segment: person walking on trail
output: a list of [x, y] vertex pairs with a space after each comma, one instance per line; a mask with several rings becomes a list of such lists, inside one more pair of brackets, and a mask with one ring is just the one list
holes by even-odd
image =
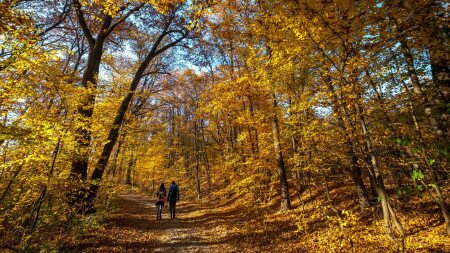
[[171, 219], [175, 219], [176, 203], [178, 200], [179, 202], [179, 189], [175, 182], [176, 181], [172, 181], [172, 185], [170, 186], [168, 196], [167, 198], [169, 202], [169, 207], [171, 218]]
[[166, 189], [163, 182], [161, 184], [156, 194], [157, 198], [156, 204], [157, 208], [157, 220], [163, 219], [162, 218], [162, 211], [164, 206], [166, 195]]

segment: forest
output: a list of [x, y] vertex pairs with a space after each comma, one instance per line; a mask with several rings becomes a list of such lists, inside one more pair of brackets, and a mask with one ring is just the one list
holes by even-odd
[[[450, 132], [450, 48], [449, 3], [440, 0], [95, 0], [0, 0], [0, 251], [11, 252], [450, 252]], [[180, 187], [179, 219], [155, 221], [155, 191], [163, 181], [168, 187], [173, 179]]]

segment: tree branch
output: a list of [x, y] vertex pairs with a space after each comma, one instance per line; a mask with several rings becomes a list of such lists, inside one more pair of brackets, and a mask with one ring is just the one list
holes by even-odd
[[168, 49], [176, 45], [180, 42], [187, 37], [188, 33], [189, 32], [184, 32], [182, 36], [174, 41], [166, 45], [160, 49], [155, 52], [155, 55], [158, 55], [162, 53]]
[[132, 14], [142, 8], [142, 7], [146, 4], [142, 3], [129, 11], [124, 15], [121, 17], [114, 23], [110, 26], [106, 34], [107, 35], [108, 35], [120, 24], [124, 21]]
[[78, 0], [74, 0], [74, 6], [75, 6], [78, 19], [78, 22], [90, 46], [93, 46], [95, 43], [95, 39], [94, 39], [88, 26], [84, 17], [84, 14], [82, 10], [81, 9], [81, 5], [79, 1]]
[[171, 73], [170, 72], [162, 71], [152, 71], [148, 72], [142, 75], [142, 77], [146, 77], [147, 76], [156, 74], [167, 75], [171, 75]]
[[65, 20], [67, 16], [70, 12], [71, 11], [71, 7], [70, 3], [66, 2], [63, 8], [62, 12], [59, 16], [56, 22], [52, 25], [46, 28], [40, 33], [37, 35], [40, 37], [44, 35], [50, 31], [56, 28]]

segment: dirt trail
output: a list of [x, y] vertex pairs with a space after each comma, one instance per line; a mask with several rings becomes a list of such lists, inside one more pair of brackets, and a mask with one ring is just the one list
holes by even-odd
[[156, 220], [156, 209], [152, 200], [145, 196], [135, 193], [119, 195], [116, 201], [118, 210], [108, 217], [105, 229], [93, 232], [83, 237], [72, 245], [66, 245], [64, 252], [243, 252], [239, 244], [239, 235], [233, 232], [237, 231], [240, 224], [240, 219], [235, 211], [214, 211], [208, 203], [190, 203], [182, 201], [177, 204], [177, 219], [173, 220], [169, 219], [168, 205], [164, 206], [163, 220]]

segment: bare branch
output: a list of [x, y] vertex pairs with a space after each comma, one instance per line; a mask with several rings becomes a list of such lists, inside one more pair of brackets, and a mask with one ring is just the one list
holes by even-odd
[[142, 75], [142, 77], [143, 77], [156, 74], [168, 75], [172, 75], [171, 74], [170, 72], [162, 71], [151, 71], [149, 72], [148, 72]]

